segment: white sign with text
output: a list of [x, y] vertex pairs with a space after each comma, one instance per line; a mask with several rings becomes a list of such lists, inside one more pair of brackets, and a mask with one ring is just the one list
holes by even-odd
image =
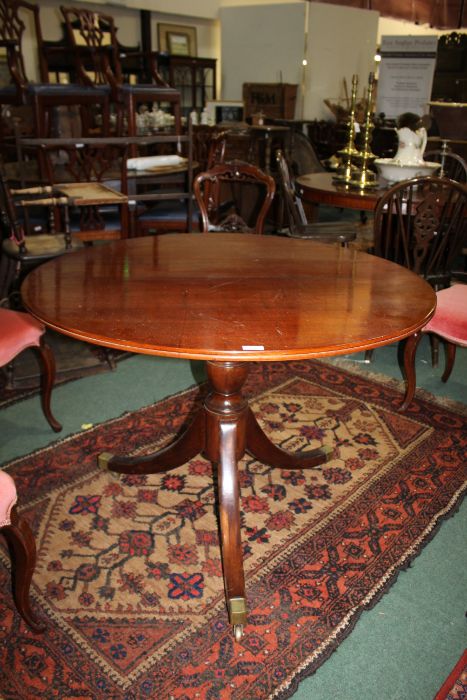
[[411, 112], [421, 116], [429, 111], [427, 105], [431, 97], [432, 84], [436, 60], [437, 42], [437, 36], [382, 36], [381, 50], [381, 59], [378, 82], [376, 112], [385, 114], [386, 118], [392, 119], [405, 112]]

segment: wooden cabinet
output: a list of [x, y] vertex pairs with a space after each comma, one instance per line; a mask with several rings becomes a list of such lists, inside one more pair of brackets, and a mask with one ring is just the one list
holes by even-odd
[[245, 106], [245, 118], [251, 117], [253, 114], [261, 112], [268, 118], [281, 119], [294, 119], [297, 91], [298, 86], [296, 84], [274, 83], [243, 83], [243, 99]]
[[182, 112], [183, 116], [188, 116], [193, 109], [201, 113], [207, 101], [216, 100], [216, 59], [169, 55], [164, 53], [157, 53], [157, 64], [159, 72], [169, 84], [180, 92]]
[[467, 33], [452, 32], [451, 34], [441, 36], [438, 41], [438, 46], [436, 64], [434, 75], [431, 99], [434, 101], [444, 101], [463, 103], [467, 103]]

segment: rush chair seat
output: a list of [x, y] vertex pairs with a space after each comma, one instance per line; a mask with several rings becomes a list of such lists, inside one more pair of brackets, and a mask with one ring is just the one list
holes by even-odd
[[441, 379], [445, 383], [450, 377], [454, 364], [457, 346], [462, 347], [467, 347], [467, 285], [460, 284], [455, 285], [437, 292], [437, 304], [435, 314], [425, 327], [420, 332], [409, 337], [405, 344], [403, 357], [407, 386], [403, 403], [400, 409], [402, 411], [406, 410], [413, 399], [416, 388], [415, 363], [416, 350], [423, 334], [433, 334], [444, 341], [445, 345], [446, 359], [445, 369]]
[[287, 223], [286, 235], [293, 238], [301, 238], [332, 243], [338, 243], [344, 246], [356, 239], [356, 224], [347, 222], [318, 222], [308, 223], [302, 202], [296, 190], [286, 158], [282, 151], [278, 150], [275, 154], [279, 173], [281, 190], [283, 197]]
[[252, 164], [237, 160], [216, 164], [209, 170], [198, 174], [194, 181], [193, 189], [201, 217], [201, 229], [204, 233], [213, 231], [263, 233], [265, 218], [273, 199], [275, 191], [275, 184], [274, 179]]
[[87, 243], [105, 240], [117, 240], [128, 237], [129, 227], [128, 199], [126, 194], [127, 184], [126, 158], [128, 148], [125, 138], [115, 138], [101, 141], [98, 137], [79, 139], [53, 139], [51, 143], [44, 142], [39, 149], [45, 168], [45, 178], [55, 193], [64, 193], [69, 199], [69, 223], [72, 239]]
[[16, 504], [17, 500], [17, 494], [15, 484], [11, 476], [4, 471], [0, 470], [0, 531], [5, 537], [12, 553], [12, 560], [13, 598], [18, 612], [28, 625], [35, 631], [44, 631], [45, 625], [38, 620], [32, 611], [29, 596], [30, 585], [36, 562], [36, 548], [33, 534], [29, 525], [26, 520], [18, 515]]
[[[41, 263], [58, 256], [78, 249], [82, 244], [72, 237], [69, 226], [69, 199], [63, 196], [53, 197], [51, 187], [36, 187], [17, 190], [12, 190], [0, 172], [0, 201], [2, 213], [2, 254], [12, 263], [13, 269], [6, 293], [11, 300], [17, 295], [22, 278], [31, 269]], [[56, 230], [57, 209], [61, 213], [60, 222], [63, 226], [61, 231]]]
[[41, 368], [41, 402], [44, 415], [50, 426], [56, 433], [63, 428], [53, 415], [51, 409], [51, 395], [55, 377], [55, 359], [51, 349], [44, 340], [45, 327], [29, 314], [0, 307], [0, 367], [9, 366], [18, 355], [28, 348], [32, 348], [37, 355]]

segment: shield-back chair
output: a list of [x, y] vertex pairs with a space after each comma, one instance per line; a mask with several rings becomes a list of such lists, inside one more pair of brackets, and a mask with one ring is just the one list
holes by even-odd
[[[374, 219], [374, 251], [376, 255], [404, 266], [426, 279], [437, 290], [449, 287], [455, 262], [461, 251], [467, 235], [467, 188], [463, 185], [447, 178], [431, 177], [420, 177], [410, 180], [399, 182], [383, 193], [376, 205]], [[435, 367], [437, 363], [437, 343], [432, 343], [432, 362]], [[367, 361], [371, 361], [372, 351], [368, 351], [365, 355]]]
[[237, 160], [216, 164], [209, 170], [198, 174], [194, 181], [193, 189], [201, 218], [201, 227], [203, 232], [216, 231], [245, 232], [263, 234], [266, 215], [271, 205], [275, 191], [275, 184], [274, 179], [252, 164]]

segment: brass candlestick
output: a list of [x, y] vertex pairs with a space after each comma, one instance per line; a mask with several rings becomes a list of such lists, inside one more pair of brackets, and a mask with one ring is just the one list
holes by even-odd
[[350, 183], [355, 173], [356, 169], [351, 160], [359, 153], [354, 144], [355, 130], [355, 114], [357, 94], [358, 76], [354, 73], [352, 81], [351, 104], [348, 123], [348, 141], [346, 147], [337, 153], [344, 159], [338, 167], [334, 178], [335, 180]]
[[372, 100], [374, 85], [374, 73], [370, 72], [369, 76], [368, 89], [367, 106], [364, 129], [363, 148], [354, 158], [359, 164], [351, 180], [351, 184], [362, 189], [378, 186], [377, 175], [369, 169], [369, 165], [376, 157], [372, 152], [370, 147], [372, 132], [374, 126], [372, 122]]

